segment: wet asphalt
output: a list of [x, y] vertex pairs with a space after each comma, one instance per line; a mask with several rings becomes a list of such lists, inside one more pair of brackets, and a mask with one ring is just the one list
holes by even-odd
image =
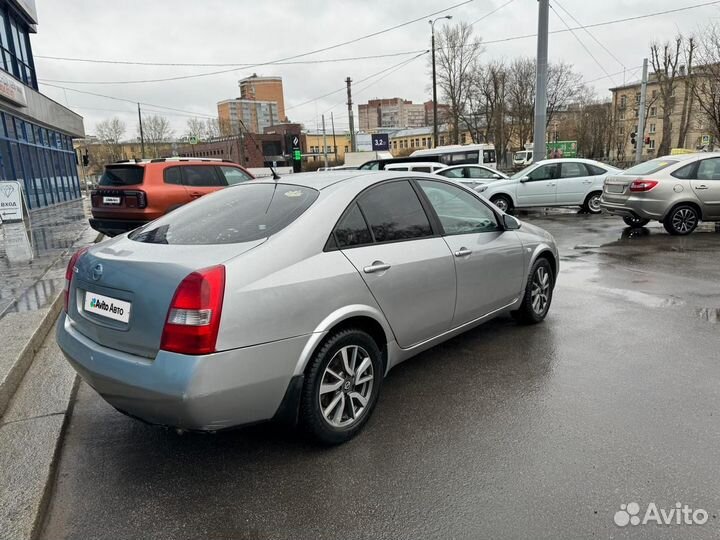
[[[559, 211], [519, 216], [554, 233], [562, 255], [560, 276], [549, 316], [541, 326], [521, 327], [505, 316], [439, 346], [395, 368], [385, 380], [378, 406], [364, 431], [352, 442], [331, 449], [315, 447], [296, 434], [268, 425], [214, 435], [182, 435], [145, 425], [115, 412], [85, 385], [81, 386], [61, 452], [58, 475], [42, 537], [47, 539], [342, 538], [717, 538], [720, 534], [720, 234], [711, 223], [687, 238], [669, 237], [658, 224], [632, 233], [616, 218]], [[612, 518], [622, 505], [637, 501], [643, 512], [650, 502], [669, 510], [678, 502], [709, 512], [705, 525], [616, 525]]]

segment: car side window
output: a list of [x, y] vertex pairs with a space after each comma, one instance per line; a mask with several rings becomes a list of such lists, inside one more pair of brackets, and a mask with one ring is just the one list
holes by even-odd
[[479, 178], [483, 179], [492, 178], [494, 173], [483, 168], [477, 167], [469, 167], [465, 170], [467, 170], [467, 178]]
[[495, 214], [492, 210], [476, 197], [464, 190], [446, 183], [423, 180], [416, 181], [429, 200], [439, 219], [444, 231], [445, 235], [454, 235], [498, 231], [500, 227]]
[[531, 181], [537, 181], [548, 180], [557, 178], [557, 164], [547, 164], [539, 167], [530, 172], [528, 176]]
[[695, 177], [695, 171], [697, 167], [698, 163], [692, 163], [682, 167], [671, 173], [670, 172], [671, 176], [681, 179], [691, 179]]
[[461, 167], [459, 168], [452, 169], [441, 171], [437, 173], [448, 178], [463, 178], [463, 168]]
[[607, 170], [595, 165], [591, 164], [586, 164], [587, 169], [588, 168], [590, 175], [594, 176], [606, 174]]
[[712, 158], [700, 161], [697, 170], [696, 179], [701, 180], [716, 181], [720, 180], [720, 158]]
[[226, 186], [225, 179], [219, 176], [215, 166], [189, 165], [181, 167], [184, 179], [184, 185], [192, 187], [217, 187]]
[[372, 243], [372, 237], [367, 224], [357, 204], [353, 204], [345, 213], [338, 223], [334, 231], [335, 242], [338, 248], [344, 248], [368, 244]]
[[418, 167], [414, 167], [412, 170], [416, 172], [422, 172], [429, 173], [431, 172], [431, 168], [426, 166], [420, 166]]
[[561, 178], [573, 178], [586, 176], [588, 175], [584, 164], [576, 162], [565, 162], [561, 164]]
[[168, 184], [181, 185], [182, 183], [181, 167], [177, 166], [166, 168], [163, 172], [163, 177], [164, 183]]
[[370, 227], [375, 241], [379, 243], [432, 236], [433, 232], [428, 218], [417, 195], [408, 181], [399, 181], [381, 184], [368, 190], [359, 200], [358, 204]]
[[228, 185], [233, 185], [253, 179], [250, 176], [240, 169], [236, 167], [224, 166], [220, 166], [219, 168], [225, 179]]

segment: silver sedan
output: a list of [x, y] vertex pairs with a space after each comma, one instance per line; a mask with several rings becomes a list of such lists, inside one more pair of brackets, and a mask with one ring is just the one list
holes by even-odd
[[75, 254], [66, 272], [66, 306], [57, 326], [58, 345], [81, 376], [117, 410], [147, 422], [187, 430], [213, 431], [272, 419], [301, 423], [317, 440], [330, 444], [347, 441], [363, 427], [376, 404], [384, 376], [398, 363], [507, 311], [523, 324], [543, 321], [551, 304], [559, 258], [554, 240], [547, 232], [502, 213], [474, 192], [430, 174], [342, 171], [317, 174], [296, 174], [277, 181], [254, 181], [209, 195], [136, 230]]

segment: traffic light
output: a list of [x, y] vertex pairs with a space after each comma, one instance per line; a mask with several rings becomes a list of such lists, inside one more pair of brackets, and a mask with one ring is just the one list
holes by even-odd
[[644, 140], [644, 143], [648, 145], [650, 144], [650, 137], [648, 136], [646, 136]]
[[630, 136], [630, 140], [632, 145], [635, 146], [637, 145], [636, 136], [637, 135], [635, 132], [631, 132]]

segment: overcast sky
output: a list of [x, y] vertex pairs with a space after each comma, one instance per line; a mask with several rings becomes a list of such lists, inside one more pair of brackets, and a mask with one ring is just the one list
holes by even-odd
[[[173, 63], [261, 63], [306, 52], [379, 31], [459, 3], [463, 0], [214, 0], [37, 0], [39, 16], [38, 34], [31, 37], [41, 91], [84, 116], [86, 133], [92, 134], [98, 121], [117, 115], [127, 123], [127, 139], [137, 136], [137, 112], [132, 104], [51, 87], [41, 82], [207, 115], [216, 115], [216, 102], [239, 95], [237, 79], [251, 74], [283, 76], [287, 116], [313, 130], [321, 113], [334, 113], [337, 131], [348, 128], [344, 90], [302, 106], [292, 107], [343, 87], [347, 75], [356, 81], [410, 59], [413, 55], [318, 64], [270, 65], [186, 80], [137, 84], [77, 84], [49, 81], [126, 81], [172, 77], [229, 69], [220, 67], [145, 66], [75, 62], [38, 58], [42, 55], [92, 59]], [[623, 65], [626, 80], [639, 79], [641, 63], [651, 41], [668, 39], [678, 32], [695, 33], [702, 25], [720, 17], [720, 1], [716, 5], [597, 28], [590, 31], [622, 64], [615, 60], [583, 31], [574, 32], [600, 62], [601, 68], [569, 32], [550, 35], [549, 59], [572, 63], [588, 82], [608, 74], [618, 74], [592, 83], [599, 97], [609, 97], [608, 87], [623, 83]], [[563, 0], [554, 7], [572, 27], [577, 26], [559, 7], [567, 9], [582, 25], [703, 3], [703, 0]], [[375, 97], [402, 97], [419, 103], [430, 98], [430, 77], [426, 54], [374, 83], [382, 75], [354, 86], [354, 102], [359, 103]], [[426, 19], [362, 41], [303, 58], [313, 60], [388, 54], [429, 48], [429, 25]], [[537, 0], [515, 0], [473, 27], [484, 42], [537, 32]], [[483, 54], [486, 60], [535, 55], [534, 37], [487, 45]], [[504, 4], [508, 0], [476, 0], [447, 12], [454, 20], [472, 22]], [[178, 137], [184, 134], [188, 113], [164, 111]], [[550, 15], [550, 31], [566, 28], [552, 9]]]

